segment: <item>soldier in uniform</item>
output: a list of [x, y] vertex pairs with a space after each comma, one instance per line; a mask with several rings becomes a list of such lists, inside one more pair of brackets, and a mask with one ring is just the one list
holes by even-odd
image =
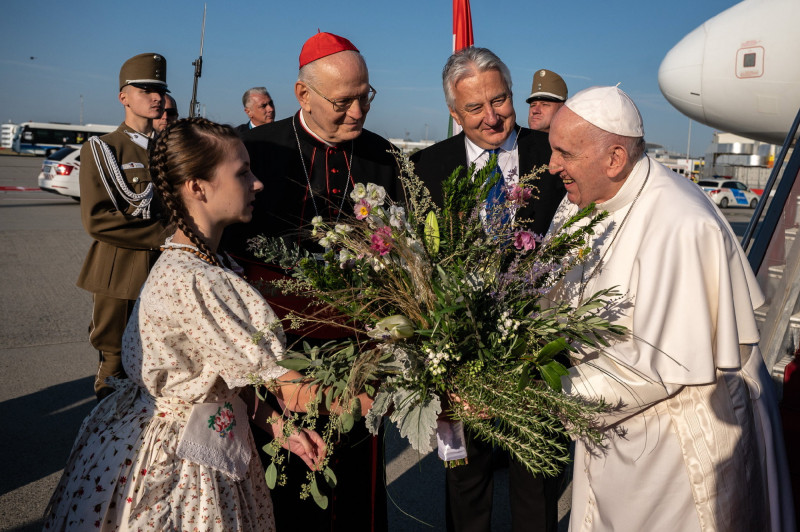
[[81, 149], [82, 166], [80, 176], [82, 224], [93, 239], [76, 285], [93, 293], [93, 313], [89, 332], [91, 345], [99, 351], [99, 363], [94, 388], [99, 401], [114, 390], [104, 382], [108, 376], [125, 377], [121, 361], [121, 338], [135, 301], [166, 236], [149, 174], [148, 147], [154, 134], [153, 121], [163, 114], [166, 89], [166, 60], [160, 54], [146, 53], [129, 58], [122, 66], [119, 76], [119, 100], [125, 111], [125, 120], [115, 132], [89, 139]]
[[528, 124], [529, 128], [536, 131], [549, 132], [551, 122], [556, 113], [564, 104], [568, 96], [567, 86], [562, 77], [549, 70], [541, 69], [534, 74], [530, 96], [525, 100], [529, 105]]

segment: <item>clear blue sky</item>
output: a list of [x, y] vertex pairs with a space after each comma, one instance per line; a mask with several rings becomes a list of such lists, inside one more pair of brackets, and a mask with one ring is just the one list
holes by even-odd
[[[365, 126], [385, 137], [440, 140], [446, 136], [447, 114], [441, 87], [441, 69], [452, 48], [452, 0], [267, 1], [208, 0], [202, 76], [197, 95], [209, 119], [238, 125], [246, 120], [241, 105], [241, 92], [252, 86], [266, 85], [275, 101], [277, 118], [287, 117], [298, 109], [292, 92], [301, 44], [319, 29], [348, 37], [361, 51], [369, 65], [371, 83], [379, 90]], [[203, 1], [176, 0], [99, 1], [63, 2], [34, 0], [0, 3], [0, 122], [53, 121], [79, 123], [83, 96], [83, 123], [118, 124], [124, 115], [117, 100], [119, 68], [124, 60], [141, 52], [159, 52], [168, 59], [168, 84], [183, 116], [188, 113], [194, 69], [191, 63], [199, 54]], [[518, 124], [526, 125], [526, 103], [533, 73], [541, 67], [561, 73], [572, 94], [589, 86], [620, 84], [638, 105], [644, 118], [646, 139], [681, 153], [686, 152], [689, 120], [669, 105], [658, 89], [657, 70], [664, 56], [681, 38], [709, 18], [735, 4], [735, 0], [664, 0], [656, 1], [628, 0], [544, 2], [532, 0], [471, 0], [475, 44], [492, 50], [511, 68]], [[702, 155], [711, 140], [712, 129], [693, 122], [691, 155]]]

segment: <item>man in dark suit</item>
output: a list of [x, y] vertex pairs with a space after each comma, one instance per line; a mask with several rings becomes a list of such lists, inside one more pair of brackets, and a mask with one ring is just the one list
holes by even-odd
[[[477, 169], [482, 168], [493, 154], [497, 155], [497, 164], [507, 185], [515, 184], [519, 178], [548, 163], [551, 153], [547, 134], [518, 126], [512, 100], [510, 72], [504, 63], [488, 49], [469, 47], [453, 54], [443, 69], [443, 85], [446, 101], [452, 117], [463, 129], [461, 133], [416, 153], [412, 158], [416, 172], [430, 190], [434, 201], [441, 206], [443, 181], [459, 166], [464, 167], [464, 179], [468, 165], [475, 163]], [[474, 438], [466, 432], [467, 464], [446, 469], [446, 507], [447, 529], [451, 532], [489, 532], [491, 528], [493, 469], [491, 445]], [[509, 465], [510, 499], [513, 531], [534, 530], [557, 530], [557, 509], [559, 479], [546, 479], [532, 475], [513, 459]], [[562, 183], [545, 171], [535, 184], [538, 190], [527, 206], [515, 213], [516, 219], [532, 219], [531, 231], [544, 235], [565, 192]]]
[[273, 100], [265, 87], [254, 87], [249, 89], [243, 94], [242, 101], [245, 113], [248, 117], [249, 121], [235, 127], [235, 130], [241, 134], [249, 130], [264, 124], [273, 123], [275, 116], [275, 106]]

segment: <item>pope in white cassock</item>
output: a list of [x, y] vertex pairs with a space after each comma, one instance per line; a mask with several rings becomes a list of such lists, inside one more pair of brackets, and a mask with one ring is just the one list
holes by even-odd
[[663, 531], [723, 530], [760, 531], [794, 530], [793, 510], [775, 394], [757, 345], [759, 337], [753, 310], [763, 303], [763, 295], [729, 224], [698, 186], [645, 156], [642, 119], [633, 101], [617, 87], [593, 87], [575, 94], [554, 117], [549, 137], [553, 151], [549, 170], [561, 179], [568, 191], [553, 220], [551, 232], [582, 207], [595, 203], [598, 211], [609, 211], [609, 217], [596, 229], [589, 261], [571, 270], [552, 296], [575, 303], [599, 290], [615, 286], [622, 295], [607, 310], [607, 318], [627, 328], [629, 334], [601, 351], [579, 346], [578, 361], [562, 379], [565, 393], [605, 401], [618, 407], [600, 420], [608, 435], [604, 448], [593, 448], [581, 441], [576, 442], [570, 530]]

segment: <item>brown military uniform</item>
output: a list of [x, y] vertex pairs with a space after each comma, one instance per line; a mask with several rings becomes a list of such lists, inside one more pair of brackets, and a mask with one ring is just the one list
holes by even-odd
[[[114, 177], [101, 162], [108, 188], [104, 184], [89, 142], [82, 146], [80, 181], [82, 222], [89, 235], [94, 239], [85, 260], [77, 282], [78, 286], [93, 293], [94, 303], [90, 340], [92, 344], [100, 353], [100, 362], [94, 388], [99, 397], [106, 395], [100, 390], [108, 387], [103, 383], [108, 376], [124, 376], [121, 360], [121, 339], [132, 307], [166, 236], [164, 224], [160, 218], [160, 205], [155, 194], [150, 205], [150, 219], [144, 219], [141, 215], [133, 216], [135, 209], [123, 196], [113, 182]], [[109, 147], [121, 170], [124, 182], [132, 193], [143, 193], [150, 183], [147, 138], [123, 123], [116, 131], [100, 137]], [[116, 202], [116, 206], [109, 193], [109, 189]]]

